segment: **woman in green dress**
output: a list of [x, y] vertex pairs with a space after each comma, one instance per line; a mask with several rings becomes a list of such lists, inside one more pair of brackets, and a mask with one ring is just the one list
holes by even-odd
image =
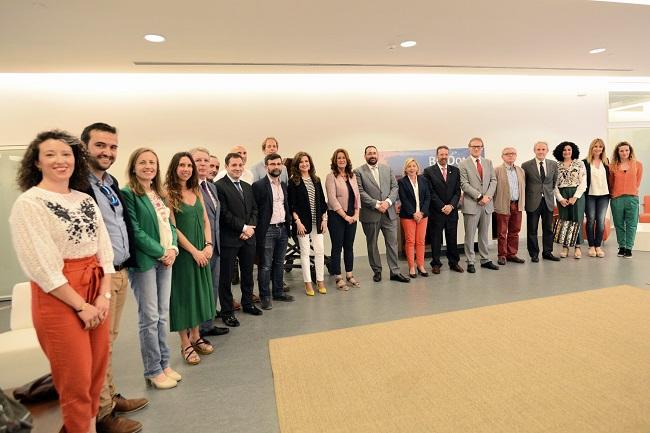
[[181, 152], [174, 155], [167, 171], [165, 185], [169, 201], [168, 205], [172, 210], [171, 219], [177, 230], [180, 252], [173, 265], [172, 274], [170, 309], [170, 330], [179, 332], [182, 355], [188, 364], [195, 365], [200, 362], [199, 354], [206, 355], [214, 351], [213, 346], [199, 334], [199, 324], [213, 318], [215, 307], [210, 266], [210, 259], [213, 253], [210, 231], [210, 225], [198, 184], [198, 176], [195, 164], [189, 152]]

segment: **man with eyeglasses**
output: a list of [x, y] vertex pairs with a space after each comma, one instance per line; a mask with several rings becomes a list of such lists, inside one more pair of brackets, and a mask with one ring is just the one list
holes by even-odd
[[[85, 145], [88, 153], [89, 177], [90, 188], [86, 191], [97, 203], [108, 231], [113, 248], [115, 273], [111, 277], [111, 290], [105, 295], [109, 303], [110, 337], [110, 349], [111, 357], [114, 343], [118, 335], [120, 321], [128, 290], [128, 267], [134, 264], [135, 256], [135, 243], [131, 223], [124, 207], [117, 180], [107, 172], [117, 157], [118, 141], [116, 128], [104, 123], [95, 123], [86, 127], [81, 134], [81, 140]], [[146, 406], [149, 402], [146, 398], [126, 399], [116, 392], [112, 377], [111, 358], [110, 356], [105, 381], [100, 396], [100, 407], [97, 415], [96, 428], [98, 433], [135, 433], [142, 430], [142, 423], [116, 414], [134, 412]]]
[[475, 264], [474, 239], [478, 228], [478, 242], [481, 267], [492, 270], [500, 269], [488, 257], [489, 228], [492, 214], [494, 210], [493, 198], [496, 190], [496, 178], [492, 162], [481, 155], [484, 147], [483, 139], [475, 137], [470, 140], [468, 145], [470, 155], [459, 164], [461, 180], [461, 188], [464, 194], [462, 208], [465, 232], [464, 247], [467, 263], [467, 272], [476, 273]]
[[498, 238], [498, 265], [504, 265], [508, 262], [519, 263], [524, 263], [525, 260], [517, 256], [522, 218], [522, 212], [525, 206], [525, 174], [522, 168], [515, 165], [517, 154], [516, 149], [507, 147], [502, 150], [503, 164], [495, 168], [495, 173], [497, 180], [497, 185], [494, 203], [496, 218]]

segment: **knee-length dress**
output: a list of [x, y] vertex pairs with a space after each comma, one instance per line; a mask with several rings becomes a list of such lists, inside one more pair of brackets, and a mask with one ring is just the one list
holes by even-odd
[[[172, 276], [170, 307], [170, 331], [178, 331], [194, 327], [205, 321], [214, 317], [215, 311], [215, 302], [212, 287], [211, 269], [209, 264], [201, 268], [189, 252], [179, 247], [179, 254], [173, 265]], [[203, 218], [203, 207], [198, 197], [193, 205], [181, 203], [180, 210], [174, 211], [176, 227], [197, 249], [202, 250], [205, 244], [205, 234]]]

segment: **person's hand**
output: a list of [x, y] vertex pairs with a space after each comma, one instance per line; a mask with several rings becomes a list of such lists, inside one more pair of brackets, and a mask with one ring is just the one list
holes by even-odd
[[213, 254], [213, 250], [212, 245], [206, 245], [202, 251], [207, 259], [209, 260], [211, 259]]
[[443, 206], [441, 210], [445, 215], [449, 215], [453, 209], [453, 208], [450, 204]]
[[576, 203], [577, 199], [576, 197], [572, 197], [568, 199], [568, 201], [569, 205], [574, 205]]
[[490, 201], [492, 199], [488, 196], [484, 195], [479, 203], [483, 206], [487, 205]]
[[201, 267], [203, 267], [207, 265], [209, 261], [208, 259], [203, 252], [204, 251], [196, 250], [192, 253], [192, 255], [197, 264]]
[[93, 305], [89, 304], [85, 304], [83, 311], [77, 313], [78, 317], [83, 323], [84, 329], [88, 330], [96, 328], [101, 322], [99, 315], [99, 310]]
[[98, 309], [100, 321], [102, 322], [108, 317], [110, 302], [105, 296], [101, 295], [96, 297], [93, 305]]
[[255, 227], [253, 226], [248, 226], [243, 232], [248, 238], [252, 237], [254, 235], [255, 231], [254, 232]]
[[172, 266], [175, 261], [177, 255], [176, 250], [172, 249], [168, 249], [160, 260], [166, 268]]
[[327, 224], [327, 220], [323, 219], [321, 223], [321, 231], [324, 235], [327, 231], [327, 227], [328, 228]]
[[296, 230], [298, 235], [303, 236], [305, 235], [305, 227], [302, 223], [301, 221], [297, 221], [296, 224]]
[[560, 201], [560, 204], [564, 207], [568, 206], [569, 202], [568, 200], [564, 199]]

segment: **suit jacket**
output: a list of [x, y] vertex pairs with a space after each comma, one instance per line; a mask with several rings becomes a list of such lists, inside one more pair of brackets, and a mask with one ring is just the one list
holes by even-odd
[[[267, 176], [253, 183], [252, 187], [255, 199], [258, 209], [258, 224], [256, 230], [256, 234], [258, 246], [264, 245], [265, 240], [265, 236], [271, 221], [273, 210], [273, 194], [270, 180]], [[281, 187], [284, 195], [285, 227], [289, 232], [291, 224], [291, 215], [288, 202], [288, 193], [287, 186], [284, 182], [280, 182]]]
[[[447, 165], [447, 180], [442, 176], [442, 172], [438, 164], [425, 168], [424, 173], [425, 178], [429, 181], [431, 189], [431, 214], [435, 216], [454, 219], [458, 219], [458, 208], [461, 195], [460, 178], [460, 171], [456, 166]], [[443, 214], [441, 210], [444, 206], [449, 204], [453, 206], [452, 212], [448, 215]]]
[[[480, 178], [475, 164], [473, 160], [473, 157], [469, 156], [459, 164], [461, 188], [464, 194], [462, 208], [463, 213], [468, 215], [477, 214], [483, 211], [489, 214], [494, 211], [494, 205], [493, 200], [496, 189], [496, 175], [491, 161], [482, 157], [480, 159], [484, 176]], [[485, 207], [478, 204], [478, 197], [481, 195], [486, 195], [492, 198]]]
[[[123, 218], [126, 225], [128, 241], [129, 241], [129, 257], [123, 265], [130, 267], [136, 266], [136, 261], [135, 257], [136, 253], [134, 235], [130, 217], [125, 205], [124, 199], [122, 196], [117, 179], [108, 173], [105, 173], [112, 178], [111, 188], [124, 208], [123, 214]], [[98, 202], [93, 189], [90, 185], [84, 192], [91, 196], [95, 202]]]
[[219, 201], [217, 188], [215, 184], [207, 180], [206, 179], [206, 184], [216, 203], [215, 204], [209, 194], [200, 187], [208, 218], [210, 223], [212, 244], [213, 244], [213, 255], [216, 256], [220, 255], [220, 221], [221, 206]]
[[[402, 218], [413, 219], [413, 215], [416, 210], [416, 205], [415, 192], [410, 180], [407, 176], [404, 176], [398, 180], [398, 192], [401, 204], [399, 215]], [[428, 217], [430, 212], [431, 199], [431, 195], [429, 183], [423, 175], [417, 175], [418, 191], [420, 210], [424, 215], [424, 217]]]
[[[152, 268], [164, 254], [165, 250], [160, 243], [160, 235], [158, 219], [156, 212], [150, 200], [147, 195], [137, 195], [127, 186], [121, 190], [125, 205], [127, 211], [133, 228], [135, 252], [134, 256], [135, 260], [135, 270], [139, 272], [143, 272]], [[173, 245], [177, 246], [177, 237], [175, 225], [170, 223], [173, 239]]]
[[257, 221], [258, 211], [251, 185], [242, 180], [240, 183], [243, 193], [242, 195], [227, 175], [216, 181], [218, 196], [221, 205], [220, 222], [220, 244], [221, 248], [228, 247], [240, 247], [245, 244], [254, 246], [256, 241], [255, 235], [246, 240], [239, 239], [245, 225], [257, 226]]
[[381, 218], [381, 214], [376, 208], [377, 201], [382, 201], [389, 198], [392, 203], [386, 213], [391, 220], [397, 219], [397, 214], [395, 208], [395, 204], [398, 198], [398, 185], [391, 168], [387, 165], [378, 163], [380, 184], [378, 185], [368, 165], [364, 164], [356, 169], [354, 171], [358, 186], [361, 201], [360, 220], [362, 223], [366, 222], [371, 223], [378, 222]]
[[521, 166], [525, 174], [526, 183], [525, 208], [526, 212], [533, 212], [538, 208], [542, 199], [542, 194], [546, 203], [548, 210], [552, 211], [555, 206], [554, 190], [557, 182], [558, 171], [557, 170], [557, 162], [546, 159], [545, 169], [546, 175], [543, 184], [538, 170], [536, 157], [525, 162]]
[[[291, 212], [296, 212], [305, 228], [305, 233], [311, 233], [312, 229], [312, 216], [308, 193], [302, 178], [297, 186], [294, 181], [290, 179], [287, 187], [289, 198], [289, 208]], [[317, 233], [322, 233], [321, 225], [323, 214], [327, 211], [327, 207], [321, 182], [313, 179], [315, 190], [315, 207], [316, 215]], [[295, 223], [293, 227], [294, 235], [297, 228]]]
[[[510, 204], [511, 200], [510, 187], [507, 171], [505, 164], [503, 164], [495, 168], [495, 172], [497, 179], [497, 185], [496, 194], [494, 198], [494, 204], [495, 212], [499, 214], [506, 215], [510, 215]], [[515, 165], [515, 169], [518, 185], [519, 196], [518, 201], [518, 210], [523, 211], [525, 207], [525, 174], [522, 168]]]

